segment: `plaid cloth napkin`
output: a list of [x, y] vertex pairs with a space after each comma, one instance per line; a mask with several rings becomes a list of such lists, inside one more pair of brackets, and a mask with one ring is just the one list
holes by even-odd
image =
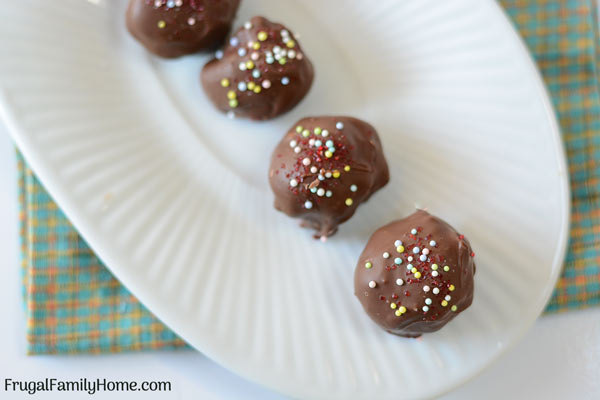
[[[27, 317], [27, 336], [29, 353], [117, 352], [122, 351], [182, 347], [186, 344], [150, 314], [105, 268], [74, 229], [19, 155], [23, 283]], [[584, 307], [600, 303], [600, 146], [599, 45], [597, 10], [594, 0], [500, 0], [518, 28], [536, 59], [550, 90], [561, 124], [568, 155], [573, 199], [571, 236], [564, 270], [546, 311], [557, 311]]]

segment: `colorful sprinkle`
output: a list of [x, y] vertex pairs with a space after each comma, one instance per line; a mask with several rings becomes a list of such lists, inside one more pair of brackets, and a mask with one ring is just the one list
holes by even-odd
[[415, 273], [418, 271], [416, 267], [413, 267], [412, 266], [410, 263], [409, 266], [411, 266], [412, 268], [411, 268], [410, 272], [414, 274]]
[[345, 201], [346, 206], [351, 206], [353, 204], [353, 200], [351, 198], [347, 198]]
[[346, 172], [349, 172], [351, 169], [352, 168], [348, 165], [347, 164], [344, 168], [345, 173]]
[[451, 284], [449, 287], [450, 292], [451, 291], [454, 291], [455, 290], [455, 286]]
[[333, 155], [334, 154], [330, 151], [326, 151], [325, 154], [325, 155], [327, 158], [331, 158]]
[[236, 95], [235, 91], [231, 90], [229, 92], [228, 90], [227, 96], [229, 100], [231, 100], [236, 99], [237, 95]]
[[394, 259], [394, 263], [397, 265], [398, 265], [402, 264], [403, 260], [400, 258], [398, 257]]
[[299, 125], [299, 126], [296, 127], [296, 131], [297, 133], [301, 133], [302, 132], [304, 128], [303, 127]]
[[238, 100], [236, 99], [231, 99], [229, 102], [229, 106], [232, 108], [236, 108], [238, 105]]
[[320, 135], [322, 133], [322, 129], [319, 127], [315, 127], [313, 131], [315, 135]]
[[436, 264], [433, 264], [431, 267], [433, 271], [435, 271], [440, 267]]
[[404, 246], [400, 245], [396, 247], [396, 251], [399, 253], [403, 253], [405, 250]]
[[451, 311], [456, 312], [457, 311], [457, 307], [458, 306], [454, 305], [451, 307]]
[[420, 272], [416, 272], [414, 275], [414, 276], [416, 279], [420, 279], [422, 275], [421, 274]]
[[400, 309], [397, 310], [393, 313], [398, 317], [400, 317], [402, 315], [402, 311], [401, 313]]
[[341, 174], [338, 170], [334, 170], [332, 174], [333, 178], [337, 179], [338, 178], [339, 178]]
[[448, 301], [444, 300], [441, 302], [441, 304], [444, 308], [445, 307], [448, 305]]
[[246, 62], [246, 68], [250, 70], [254, 68], [254, 66], [255, 66], [253, 61], [250, 60]]
[[222, 87], [229, 87], [230, 83], [230, 81], [226, 78], [225, 78], [221, 80], [221, 83], [220, 81]]
[[372, 266], [373, 266], [371, 262], [366, 262], [365, 264], [365, 268], [368, 269], [372, 268]]
[[401, 313], [402, 314], [406, 313], [407, 309], [405, 308], [407, 307], [401, 306], [400, 305], [399, 310]]
[[158, 21], [157, 25], [159, 29], [162, 29], [166, 27], [166, 22], [163, 20], [159, 20], [161, 21]]
[[446, 272], [450, 271], [450, 267], [449, 266], [445, 266], [444, 265], [443, 270]]
[[266, 32], [264, 31], [260, 31], [257, 35], [258, 40], [260, 41], [264, 41], [266, 40], [268, 36]]
[[257, 94], [261, 92], [262, 90], [261, 86], [258, 86], [258, 85], [254, 87], [253, 92]]

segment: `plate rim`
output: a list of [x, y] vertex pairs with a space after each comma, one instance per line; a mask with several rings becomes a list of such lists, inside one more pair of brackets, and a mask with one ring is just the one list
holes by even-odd
[[[258, 374], [252, 373], [227, 361], [226, 357], [209, 350], [202, 350], [187, 340], [187, 336], [172, 327], [172, 319], [163, 313], [159, 304], [155, 304], [148, 292], [139, 287], [135, 282], [124, 277], [114, 265], [120, 265], [119, 257], [106, 246], [99, 231], [95, 230], [85, 214], [67, 195], [68, 191], [44, 158], [31, 142], [16, 113], [10, 112], [12, 108], [4, 87], [0, 86], [0, 116], [14, 142], [45, 188], [92, 250], [115, 277], [163, 323], [183, 339], [194, 349], [243, 378], [254, 382], [270, 390], [287, 395], [286, 392], [275, 386], [268, 385], [258, 378]], [[552, 103], [550, 94], [537, 65], [524, 40], [518, 32], [503, 7], [494, 0], [486, 0], [486, 6], [495, 8], [495, 13], [502, 22], [507, 35], [511, 35], [521, 57], [526, 63], [548, 122], [558, 163], [561, 204], [560, 229], [557, 248], [554, 255], [550, 278], [536, 305], [536, 317], [522, 324], [512, 340], [500, 349], [495, 351], [489, 359], [473, 372], [446, 385], [430, 396], [437, 397], [446, 394], [470, 381], [479, 375], [522, 340], [542, 313], [550, 298], [563, 268], [563, 263], [567, 252], [571, 218], [571, 194], [567, 156], [556, 111]]]

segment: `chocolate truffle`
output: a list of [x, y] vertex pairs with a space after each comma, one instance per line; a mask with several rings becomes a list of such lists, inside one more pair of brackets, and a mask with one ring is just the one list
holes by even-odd
[[283, 25], [271, 22], [263, 17], [254, 17], [241, 28], [231, 37], [223, 50], [217, 52], [216, 58], [206, 64], [202, 71], [201, 78], [202, 84], [208, 96], [217, 108], [232, 117], [236, 116], [258, 120], [271, 119], [290, 110], [302, 100], [311, 87], [314, 76], [313, 66], [304, 53], [295, 36]]
[[268, 180], [275, 195], [275, 208], [290, 216], [302, 218], [302, 225], [317, 230], [315, 238], [324, 238], [336, 232], [339, 224], [349, 219], [360, 204], [368, 200], [371, 195], [389, 182], [389, 172], [378, 135], [373, 127], [367, 123], [356, 118], [324, 116], [303, 119], [297, 122], [276, 147], [272, 156]]
[[359, 299], [368, 315], [379, 325], [390, 333], [407, 337], [417, 337], [425, 333], [437, 331], [472, 304], [474, 285], [473, 276], [475, 272], [474, 254], [468, 241], [464, 236], [458, 233], [447, 223], [423, 210], [419, 210], [407, 218], [393, 222], [378, 229], [371, 237], [360, 257], [355, 273], [355, 294]]
[[165, 58], [173, 58], [205, 50], [213, 49], [220, 46], [229, 32], [239, 4], [240, 0], [131, 0], [126, 15], [126, 25], [131, 34], [152, 53]]

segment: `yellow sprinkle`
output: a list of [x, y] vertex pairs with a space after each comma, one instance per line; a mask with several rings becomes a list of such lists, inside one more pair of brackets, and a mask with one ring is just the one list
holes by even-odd
[[402, 315], [402, 313], [399, 308], [398, 310], [396, 310], [394, 314], [398, 317]]
[[351, 206], [353, 204], [353, 200], [351, 198], [347, 198], [345, 201], [345, 203], [347, 206]]
[[166, 27], [166, 22], [164, 20], [160, 20], [157, 25], [159, 29], [162, 29]]
[[395, 309], [397, 308], [397, 304], [395, 303], [391, 303], [390, 306], [390, 308]]
[[450, 267], [446, 265], [446, 266], [443, 267], [444, 271], [447, 272], [450, 270]]
[[414, 275], [414, 277], [418, 279], [421, 278], [421, 274], [420, 272], [416, 272]]
[[310, 136], [310, 131], [306, 129], [305, 128], [302, 132], [302, 134], [305, 138], [306, 137]]
[[225, 78], [221, 80], [221, 86], [224, 87], [228, 87], [230, 84], [229, 80]]
[[352, 168], [348, 165], [347, 164], [344, 168], [344, 171], [349, 172], [351, 169]]
[[237, 97], [235, 91], [231, 90], [229, 91], [228, 91], [227, 95], [228, 99], [232, 100], [237, 98], [235, 97]]
[[250, 81], [249, 83], [248, 81], [247, 87], [249, 90], [253, 90], [255, 86], [256, 86], [254, 82]]
[[246, 62], [246, 65], [247, 69], [252, 69], [254, 68], [254, 64], [253, 61], [250, 60]]
[[457, 307], [458, 306], [454, 305], [451, 307], [451, 311], [455, 312], [456, 310], [457, 312]]
[[264, 31], [262, 31], [258, 33], [257, 37], [259, 41], [264, 41], [266, 40], [268, 36], [266, 32]]
[[450, 285], [449, 289], [450, 291], [454, 291], [455, 290], [455, 286], [454, 285]]
[[325, 156], [328, 158], [330, 158], [334, 155], [333, 154], [332, 152], [328, 150], [328, 151], [325, 152]]
[[229, 106], [232, 108], [236, 108], [238, 105], [238, 101], [237, 99], [233, 99], [229, 101]]
[[261, 90], [261, 86], [257, 85], [258, 86], [255, 86], [253, 90], [256, 94], [260, 93], [262, 89]]
[[365, 264], [365, 268], [368, 269], [372, 268], [372, 263], [370, 262], [366, 262]]
[[279, 64], [284, 65], [286, 64], [286, 59], [287, 58], [283, 57], [279, 59]]
[[339, 178], [341, 174], [340, 173], [338, 170], [334, 170], [332, 174], [334, 178]]
[[446, 300], [443, 300], [441, 303], [442, 306], [445, 307], [449, 304], [448, 303]]
[[401, 245], [396, 248], [396, 249], [398, 253], [403, 253], [405, 251], [404, 246]]
[[296, 131], [297, 133], [301, 133], [303, 131], [303, 127], [299, 125], [299, 126], [296, 127]]
[[260, 43], [256, 42], [254, 43], [253, 43], [252, 47], [255, 51], [256, 50], [260, 49], [261, 46]]
[[315, 127], [314, 130], [313, 130], [316, 135], [320, 135], [322, 131], [323, 130], [319, 127]]
[[413, 274], [417, 272], [418, 271], [417, 268], [413, 267], [411, 270], [411, 274], [412, 272]]
[[431, 268], [433, 269], [431, 270], [435, 270], [434, 271], [438, 269], [438, 265], [437, 264], [433, 264]]
[[398, 310], [402, 314], [406, 313], [407, 309], [403, 306], [400, 306]]
[[292, 48], [295, 47], [295, 42], [293, 40], [289, 40], [286, 44], [286, 45], [288, 48]]

